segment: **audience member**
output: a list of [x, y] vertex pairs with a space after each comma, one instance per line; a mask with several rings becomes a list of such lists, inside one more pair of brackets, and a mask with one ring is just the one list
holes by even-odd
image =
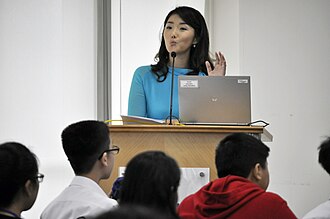
[[161, 151], [148, 151], [139, 154], [130, 160], [125, 171], [124, 178], [121, 189], [119, 201], [119, 206], [132, 205], [139, 205], [155, 209], [167, 217], [178, 218], [176, 211], [178, 196], [177, 191], [180, 180], [180, 170], [175, 160]]
[[[328, 174], [330, 174], [330, 137], [328, 137], [319, 147], [319, 154], [318, 161]], [[321, 219], [330, 218], [330, 200], [328, 200], [313, 209], [302, 218], [306, 219]]]
[[122, 180], [123, 182], [124, 177], [120, 176], [122, 177], [118, 177], [113, 184], [109, 197], [118, 201], [119, 199], [120, 190], [122, 185]]
[[38, 172], [38, 164], [36, 156], [25, 146], [19, 143], [13, 142], [0, 144], [0, 219], [21, 218], [21, 213], [31, 208], [36, 200], [39, 189], [39, 183], [42, 182], [44, 175]]
[[[90, 219], [172, 219], [172, 217], [169, 217], [154, 209], [145, 207], [146, 206], [130, 205], [124, 205], [126, 206], [121, 206], [117, 208], [111, 210], [96, 217]], [[85, 218], [88, 219], [90, 218]]]
[[256, 138], [250, 135], [239, 133], [235, 133], [226, 137], [221, 141], [216, 149], [216, 155], [215, 157], [217, 172], [219, 178], [202, 187], [200, 190], [184, 199], [178, 207], [178, 214], [182, 219], [199, 218], [218, 218], [216, 219], [227, 218], [231, 219], [238, 218], [245, 218], [264, 219], [279, 218], [283, 219], [296, 217], [287, 205], [286, 201], [276, 194], [270, 192], [266, 192], [269, 182], [269, 176], [267, 160], [269, 153], [269, 148]]
[[119, 153], [119, 148], [113, 145], [110, 139], [108, 126], [105, 123], [97, 121], [83, 121], [69, 125], [62, 133], [62, 142], [64, 151], [70, 163], [75, 175], [70, 185], [54, 200], [48, 205], [41, 215], [41, 219], [65, 219], [82, 217], [87, 216], [94, 216], [108, 210], [117, 205], [117, 201], [109, 198], [99, 185], [99, 181], [110, 177], [114, 163], [114, 154]]

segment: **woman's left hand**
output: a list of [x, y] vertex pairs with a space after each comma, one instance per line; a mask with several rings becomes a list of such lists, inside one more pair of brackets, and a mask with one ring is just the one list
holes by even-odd
[[225, 76], [226, 72], [226, 62], [225, 58], [221, 52], [215, 52], [216, 57], [216, 61], [214, 67], [214, 69], [212, 69], [211, 65], [207, 60], [205, 63], [207, 70], [209, 76]]

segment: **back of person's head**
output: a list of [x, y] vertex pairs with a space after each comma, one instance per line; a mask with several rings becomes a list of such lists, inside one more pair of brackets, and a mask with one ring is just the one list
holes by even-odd
[[89, 173], [92, 169], [95, 163], [98, 159], [101, 153], [109, 148], [110, 141], [109, 132], [108, 126], [103, 122], [90, 120], [88, 121], [83, 121], [72, 124], [63, 130], [62, 135], [62, 142], [63, 148], [74, 171], [76, 175], [84, 174]]
[[236, 133], [227, 136], [222, 140], [220, 142], [216, 149], [216, 158], [215, 158], [218, 177], [221, 178], [229, 175], [233, 175], [242, 177], [247, 178], [252, 170], [256, 164], [260, 164], [262, 168], [267, 168], [267, 158], [269, 154], [270, 149], [262, 142], [258, 139], [250, 135], [242, 133]]
[[122, 206], [128, 204], [142, 205], [160, 210], [167, 214], [175, 216], [176, 215], [177, 195], [177, 191], [180, 180], [180, 170], [175, 160], [164, 153], [160, 151], [148, 151], [139, 154], [130, 160], [126, 168], [120, 194], [119, 203]]
[[26, 204], [22, 210], [27, 210], [32, 207], [36, 199], [39, 187], [37, 176], [38, 176], [38, 164], [36, 156], [31, 152], [28, 148], [21, 144], [16, 142], [8, 142], [0, 145], [0, 208], [6, 208], [13, 205], [20, 193], [26, 192], [25, 187], [28, 181], [35, 191], [34, 195], [25, 200]]
[[160, 212], [154, 209], [145, 207], [146, 206], [132, 205], [127, 205], [123, 206], [120, 206], [116, 208], [110, 210], [98, 216], [93, 218], [94, 219], [172, 219], [173, 217], [168, 216], [164, 215]]
[[329, 175], [330, 173], [330, 137], [329, 137], [324, 141], [323, 141], [321, 145], [319, 147], [319, 156], [318, 160], [321, 165], [326, 171]]

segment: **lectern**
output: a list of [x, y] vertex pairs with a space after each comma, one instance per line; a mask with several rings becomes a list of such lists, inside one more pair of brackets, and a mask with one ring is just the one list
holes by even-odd
[[148, 150], [161, 150], [175, 159], [178, 163], [180, 167], [210, 168], [210, 181], [217, 178], [215, 163], [215, 148], [219, 141], [229, 134], [234, 133], [248, 133], [264, 141], [272, 141], [272, 136], [263, 126], [200, 126], [188, 125], [184, 126], [174, 125], [109, 125], [110, 133], [113, 144], [120, 146], [120, 153], [115, 156], [115, 162], [112, 174], [110, 178], [101, 182], [101, 187], [108, 193], [111, 189], [113, 183], [118, 176], [118, 167], [125, 167], [130, 159], [139, 153]]

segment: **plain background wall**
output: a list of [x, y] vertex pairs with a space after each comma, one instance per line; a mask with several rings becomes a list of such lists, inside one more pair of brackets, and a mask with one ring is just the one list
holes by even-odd
[[52, 0], [48, 1], [40, 0], [0, 0], [0, 122], [0, 142], [9, 141], [19, 141], [26, 145], [40, 158], [40, 172], [45, 174], [44, 182], [40, 186], [39, 195], [35, 204], [31, 210], [23, 214], [24, 218], [31, 219], [39, 218], [41, 212], [44, 208], [71, 180], [73, 173], [61, 146], [60, 135], [63, 129], [69, 124], [80, 120], [96, 118], [96, 44], [95, 1], [87, 0]]
[[[329, 184], [330, 178], [317, 163], [317, 147], [326, 135], [330, 135], [330, 126], [328, 116], [330, 109], [329, 87], [330, 43], [329, 16], [330, 2], [326, 0], [267, 0], [217, 0], [207, 2], [209, 11], [206, 15], [210, 17], [209, 26], [213, 46], [212, 51], [221, 50], [226, 56], [228, 64], [228, 75], [250, 75], [252, 79], [252, 116], [253, 120], [262, 119], [271, 124], [267, 129], [274, 135], [274, 142], [266, 144], [271, 148], [269, 163], [271, 178], [269, 190], [278, 193], [287, 200], [289, 205], [300, 218], [310, 209], [329, 198], [330, 192]], [[39, 170], [47, 176], [41, 185], [37, 201], [31, 210], [23, 214], [26, 218], [38, 218], [43, 209], [70, 181], [73, 174], [61, 147], [60, 134], [64, 127], [71, 123], [79, 120], [96, 118], [96, 1], [92, 0], [13, 0], [0, 0], [0, 142], [15, 140], [27, 145], [38, 155], [41, 165]], [[121, 106], [119, 113], [126, 113], [127, 96], [130, 85], [130, 76], [136, 67], [153, 63], [153, 58], [158, 47], [160, 27], [167, 12], [176, 4], [190, 4], [196, 7], [202, 7], [198, 1], [160, 1], [157, 5], [154, 0], [137, 1], [144, 7], [139, 7], [137, 2], [132, 0], [132, 7], [123, 13], [123, 22], [140, 21], [136, 26], [122, 30], [123, 38], [119, 70], [113, 74], [119, 74], [121, 97], [116, 104]], [[149, 10], [145, 4], [155, 5], [156, 10]], [[131, 6], [124, 0], [121, 6]]]
[[[302, 217], [309, 209], [330, 198], [330, 178], [317, 162], [317, 148], [325, 136], [330, 136], [329, 114], [330, 110], [329, 86], [330, 76], [330, 16], [328, 12], [330, 8], [330, 1], [324, 0], [311, 1], [307, 0], [265, 0], [223, 0], [214, 2], [212, 14], [214, 19], [212, 28], [213, 30], [214, 48], [221, 48], [226, 56], [229, 64], [227, 75], [251, 75], [252, 107], [252, 120], [263, 119], [271, 124], [267, 129], [274, 137], [273, 142], [267, 144], [271, 149], [269, 161], [269, 167], [271, 180], [269, 190], [278, 193], [287, 200], [289, 205], [298, 217]], [[231, 67], [232, 63], [239, 63], [239, 67]]]

